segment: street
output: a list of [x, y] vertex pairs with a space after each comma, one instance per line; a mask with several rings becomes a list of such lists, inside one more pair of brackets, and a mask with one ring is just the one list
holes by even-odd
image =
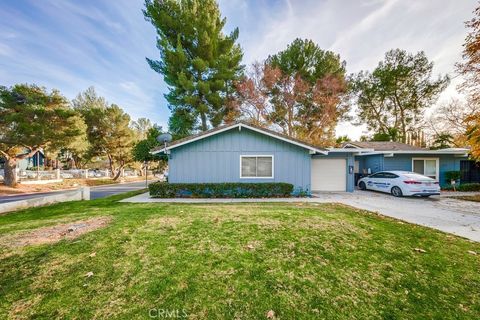
[[91, 200], [102, 198], [113, 195], [142, 189], [146, 188], [145, 181], [140, 181], [138, 182], [127, 183], [121, 184], [107, 185], [95, 187], [91, 188], [90, 196]]
[[[130, 183], [118, 184], [106, 185], [94, 187], [90, 187], [90, 197], [92, 200], [126, 192], [138, 190], [145, 188], [145, 181], [139, 181]], [[0, 203], [4, 203], [41, 197], [48, 195], [50, 195], [68, 192], [70, 190], [64, 190], [60, 191], [56, 191], [39, 193], [29, 194], [12, 195], [6, 196], [0, 196]]]

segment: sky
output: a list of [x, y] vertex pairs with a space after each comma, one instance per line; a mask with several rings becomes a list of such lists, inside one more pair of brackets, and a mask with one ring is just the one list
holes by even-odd
[[[159, 59], [155, 29], [142, 15], [143, 0], [5, 0], [0, 2], [0, 85], [10, 86], [16, 83], [35, 83], [48, 89], [57, 88], [70, 100], [91, 85], [110, 102], [118, 104], [135, 119], [145, 117], [165, 127], [169, 116], [167, 104], [163, 96], [168, 90], [161, 75], [150, 69], [145, 58]], [[312, 38], [322, 49], [335, 51], [346, 61], [348, 74], [364, 70], [373, 70], [388, 49], [399, 48], [412, 52], [424, 51], [435, 64], [434, 74], [450, 74], [454, 79], [439, 99], [439, 104], [459, 95], [455, 87], [462, 81], [455, 73], [454, 64], [461, 60], [462, 45], [467, 32], [463, 23], [472, 17], [477, 1], [473, 0], [219, 0], [222, 15], [227, 18], [226, 33], [238, 27], [240, 31], [239, 42], [244, 52], [243, 64], [248, 65], [284, 49], [296, 38]], [[357, 139], [365, 132], [365, 127], [340, 122], [337, 128], [337, 135], [348, 134], [350, 138]]]

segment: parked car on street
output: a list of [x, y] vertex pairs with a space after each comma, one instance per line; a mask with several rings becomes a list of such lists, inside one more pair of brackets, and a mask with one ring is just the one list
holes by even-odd
[[370, 190], [391, 193], [394, 197], [411, 196], [416, 196], [427, 197], [440, 194], [440, 187], [438, 182], [434, 179], [417, 173], [405, 171], [381, 171], [360, 179], [357, 186], [362, 190]]

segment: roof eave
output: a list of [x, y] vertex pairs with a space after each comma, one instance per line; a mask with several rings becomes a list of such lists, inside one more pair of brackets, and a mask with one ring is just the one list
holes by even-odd
[[361, 154], [364, 155], [387, 154], [434, 154], [455, 155], [461, 155], [468, 156], [469, 149], [464, 149], [462, 150], [393, 150], [375, 151], [367, 153]]

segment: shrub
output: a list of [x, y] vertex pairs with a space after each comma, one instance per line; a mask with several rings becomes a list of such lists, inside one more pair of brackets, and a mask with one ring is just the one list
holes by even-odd
[[157, 198], [172, 198], [181, 197], [204, 198], [257, 198], [290, 197], [293, 191], [293, 185], [286, 183], [176, 183], [156, 182], [149, 185], [150, 196]]
[[445, 173], [445, 178], [448, 183], [449, 183], [453, 180], [455, 181], [459, 180], [461, 176], [461, 172], [459, 171], [448, 171], [446, 172]]
[[[458, 185], [455, 187], [457, 191], [462, 191], [466, 192], [473, 191], [480, 191], [480, 183], [464, 183], [459, 185]], [[445, 190], [453, 190], [453, 187], [451, 186], [446, 186], [441, 189]]]

